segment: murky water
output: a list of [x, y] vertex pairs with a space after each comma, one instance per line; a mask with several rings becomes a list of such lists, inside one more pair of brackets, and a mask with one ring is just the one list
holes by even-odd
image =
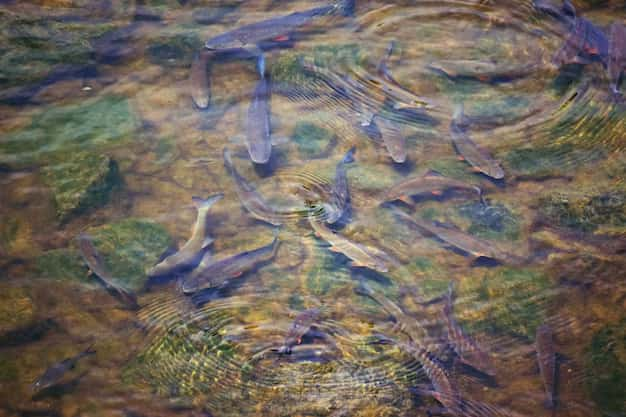
[[294, 1], [44, 0], [2, 2], [0, 9], [0, 183], [0, 416], [425, 416], [626, 416], [626, 110], [619, 78], [624, 66], [626, 9], [621, 1], [474, 1], [336, 3]]

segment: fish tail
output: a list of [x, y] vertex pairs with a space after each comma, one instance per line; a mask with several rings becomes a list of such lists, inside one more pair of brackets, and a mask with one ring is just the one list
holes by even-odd
[[341, 162], [344, 163], [350, 163], [354, 162], [354, 156], [356, 149], [356, 147], [354, 146], [348, 150]]
[[195, 206], [198, 210], [203, 209], [207, 209], [211, 207], [215, 203], [223, 198], [224, 194], [220, 192], [212, 195], [204, 199], [200, 197], [194, 196], [192, 197], [192, 201]]

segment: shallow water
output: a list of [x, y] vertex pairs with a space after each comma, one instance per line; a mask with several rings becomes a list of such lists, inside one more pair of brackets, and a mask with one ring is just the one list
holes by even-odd
[[[260, 76], [250, 50], [207, 52], [206, 77], [190, 77], [193, 58], [207, 40], [237, 27], [326, 4], [300, 1], [139, 1], [44, 0], [2, 2], [0, 9], [0, 272], [0, 415], [119, 416], [421, 416], [439, 412], [447, 400], [432, 366], [439, 366], [462, 404], [449, 415], [494, 416], [626, 416], [626, 274], [626, 105], [613, 93], [603, 62], [557, 66], [551, 60], [570, 34], [567, 26], [527, 1], [356, 2], [354, 16], [326, 15], [261, 43], [270, 93], [272, 156], [267, 164], [253, 164], [245, 146], [250, 102]], [[208, 210], [209, 263], [280, 241], [276, 255], [238, 273], [219, 289], [185, 294], [186, 270], [148, 278], [150, 268], [188, 241], [197, 213], [191, 198], [225, 194]], [[405, 201], [383, 202], [391, 186], [407, 179], [435, 175], [464, 182], [469, 191], [436, 186]], [[552, 330], [556, 369], [555, 406], [550, 410], [537, 354], [536, 331], [543, 325]], [[576, 1], [576, 11], [608, 34], [610, 24], [626, 20], [623, 1]], [[327, 226], [337, 165], [352, 146], [355, 161], [345, 164], [351, 206], [340, 220]], [[139, 309], [131, 308], [114, 288], [106, 288], [83, 261], [77, 236], [83, 233], [91, 237], [113, 286], [136, 296]], [[460, 330], [488, 355], [491, 375], [461, 363], [449, 322], [457, 336]], [[51, 386], [35, 393], [30, 385], [52, 365], [92, 346], [97, 353], [82, 359]], [[227, 148], [238, 172], [266, 202], [270, 214], [247, 209], [222, 156]], [[502, 167], [503, 179], [494, 179], [485, 173], [452, 137], [451, 125], [458, 123], [489, 163]], [[278, 353], [299, 313], [319, 309], [287, 355]], [[395, 131], [399, 145], [406, 141], [406, 161], [395, 163], [384, 143]], [[210, 105], [202, 110], [191, 99], [210, 83]], [[451, 282], [454, 289], [452, 314], [445, 317], [445, 297]], [[378, 71], [392, 40], [394, 46], [384, 63], [397, 85]], [[411, 109], [401, 106], [405, 92], [422, 100]], [[389, 300], [402, 311], [389, 311], [373, 298]], [[379, 256], [370, 264], [354, 246]], [[465, 119], [454, 118], [462, 104]], [[364, 295], [363, 285], [376, 295]]]

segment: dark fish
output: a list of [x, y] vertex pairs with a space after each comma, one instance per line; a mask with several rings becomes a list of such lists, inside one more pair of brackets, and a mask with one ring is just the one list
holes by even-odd
[[107, 289], [111, 291], [126, 305], [130, 308], [135, 309], [139, 308], [136, 296], [132, 293], [122, 288], [114, 283], [114, 279], [104, 265], [104, 262], [101, 256], [97, 251], [93, 243], [91, 236], [85, 233], [81, 233], [77, 239], [80, 251], [83, 259], [90, 269], [99, 279]]
[[200, 109], [205, 109], [209, 107], [211, 97], [210, 84], [210, 78], [207, 71], [209, 53], [205, 51], [200, 51], [194, 55], [190, 72], [190, 94], [195, 105]]
[[439, 195], [448, 189], [477, 192], [480, 197], [483, 193], [479, 187], [461, 181], [446, 177], [435, 171], [430, 170], [421, 176], [411, 177], [394, 185], [384, 193], [380, 203], [396, 200], [400, 200], [413, 206], [413, 202], [410, 196], [426, 194]]
[[554, 349], [552, 329], [547, 325], [543, 324], [537, 329], [535, 342], [538, 362], [541, 375], [543, 380], [547, 398], [546, 401], [546, 405], [550, 408], [554, 408], [556, 405], [556, 394], [555, 390], [556, 386], [556, 374], [557, 370], [556, 363], [556, 354]]
[[246, 251], [230, 257], [210, 263], [203, 271], [183, 279], [182, 284], [182, 291], [186, 294], [192, 294], [205, 289], [218, 288], [223, 287], [232, 279], [239, 277], [244, 273], [254, 268], [260, 263], [272, 259], [275, 255], [279, 245], [278, 236], [271, 243], [265, 246], [250, 251]]
[[453, 306], [453, 282], [450, 282], [444, 305], [443, 311], [446, 321], [448, 340], [454, 350], [461, 360], [461, 361], [486, 374], [494, 376], [494, 372], [489, 355], [481, 349], [477, 342], [467, 335], [459, 325], [454, 317]]
[[279, 348], [278, 353], [290, 354], [293, 347], [300, 344], [302, 338], [311, 328], [320, 315], [320, 310], [316, 308], [312, 308], [301, 312], [296, 316], [285, 338], [283, 345]]
[[285, 16], [273, 18], [243, 26], [210, 39], [205, 43], [205, 47], [210, 50], [222, 50], [248, 48], [256, 48], [257, 43], [267, 40], [281, 39], [297, 28], [306, 24], [315, 18], [340, 12], [344, 14], [349, 14], [354, 6], [354, 0], [351, 1], [342, 1], [336, 4], [319, 7], [300, 12], [296, 12]]
[[341, 161], [336, 166], [335, 180], [331, 192], [330, 201], [324, 204], [324, 208], [326, 215], [326, 222], [332, 224], [336, 222], [341, 218], [348, 207], [350, 202], [350, 196], [346, 172], [346, 164], [354, 162], [355, 147], [352, 147], [345, 155]]
[[276, 212], [269, 206], [267, 202], [247, 180], [241, 176], [234, 166], [231, 159], [229, 150], [225, 148], [223, 152], [225, 166], [235, 182], [235, 189], [240, 200], [243, 206], [250, 212], [253, 217], [271, 224], [277, 226], [281, 224]]
[[626, 26], [619, 22], [615, 22], [611, 25], [610, 29], [608, 65], [607, 66], [609, 77], [611, 84], [611, 90], [615, 93], [619, 93], [619, 86], [620, 78], [626, 67]]
[[393, 161], [397, 163], [405, 163], [407, 156], [406, 140], [401, 131], [400, 128], [396, 122], [380, 115], [376, 115], [375, 117], [383, 142]]
[[65, 359], [49, 367], [32, 385], [33, 391], [37, 392], [54, 385], [58, 383], [69, 370], [73, 369], [79, 360], [89, 355], [95, 354], [97, 352], [90, 346], [84, 351], [73, 357]]
[[194, 267], [208, 246], [213, 242], [213, 238], [207, 234], [207, 229], [208, 213], [213, 204], [223, 198], [223, 193], [217, 193], [205, 199], [193, 196], [192, 201], [196, 208], [198, 213], [196, 221], [192, 231], [192, 236], [183, 246], [179, 251], [172, 255], [167, 257], [152, 268], [148, 273], [149, 277], [159, 276], [174, 273], [187, 268]]
[[489, 154], [480, 148], [470, 138], [467, 132], [468, 127], [463, 118], [463, 110], [462, 105], [458, 105], [450, 125], [450, 132], [453, 145], [458, 154], [464, 158], [474, 169], [494, 179], [500, 179], [504, 178], [504, 173], [499, 163], [492, 158]]

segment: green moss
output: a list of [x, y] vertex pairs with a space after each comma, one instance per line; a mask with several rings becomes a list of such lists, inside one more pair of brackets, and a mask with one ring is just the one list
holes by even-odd
[[10, 250], [17, 236], [19, 228], [19, 221], [15, 218], [5, 218], [0, 224], [0, 249]]
[[36, 275], [42, 278], [66, 281], [74, 281], [94, 287], [98, 286], [93, 277], [89, 277], [88, 269], [77, 250], [68, 248], [47, 251], [42, 254], [36, 259], [35, 266]]
[[68, 160], [53, 164], [43, 169], [42, 173], [44, 181], [52, 189], [58, 218], [65, 221], [70, 215], [79, 214], [90, 209], [101, 206], [107, 203], [113, 190], [119, 187], [121, 183], [118, 167], [116, 162], [105, 155], [92, 154], [84, 152], [68, 155]]
[[626, 318], [619, 323], [606, 326], [594, 334], [590, 345], [587, 351], [587, 359], [586, 363], [588, 378], [588, 388], [592, 398], [605, 416], [622, 414], [625, 409], [623, 390], [626, 385]]
[[347, 267], [349, 261], [344, 257], [329, 251], [327, 247], [320, 247], [316, 246], [312, 255], [315, 260], [314, 264], [307, 273], [306, 278], [306, 285], [311, 294], [318, 297], [328, 294], [334, 288], [339, 288], [344, 286], [346, 281], [350, 279], [350, 273]]
[[94, 152], [105, 150], [128, 142], [137, 125], [137, 121], [127, 99], [114, 96], [109, 96], [87, 101], [80, 104], [51, 108], [34, 115], [30, 125], [20, 130], [11, 133], [0, 138], [0, 163], [20, 166], [34, 163], [43, 164], [47, 162], [63, 160], [75, 152], [83, 150]]
[[471, 224], [468, 230], [469, 233], [482, 238], [500, 240], [518, 240], [520, 235], [520, 226], [517, 217], [506, 207], [500, 203], [488, 206], [483, 205], [482, 202], [468, 202], [459, 207], [458, 211], [460, 215], [470, 219]]
[[26, 326], [34, 320], [34, 307], [33, 302], [27, 291], [23, 288], [3, 285], [0, 288], [2, 295], [2, 300], [0, 303], [0, 334], [8, 332]]
[[306, 158], [319, 157], [327, 149], [334, 138], [334, 134], [328, 130], [309, 122], [303, 122], [299, 121], [296, 124], [292, 137], [293, 142], [296, 144], [301, 157]]

